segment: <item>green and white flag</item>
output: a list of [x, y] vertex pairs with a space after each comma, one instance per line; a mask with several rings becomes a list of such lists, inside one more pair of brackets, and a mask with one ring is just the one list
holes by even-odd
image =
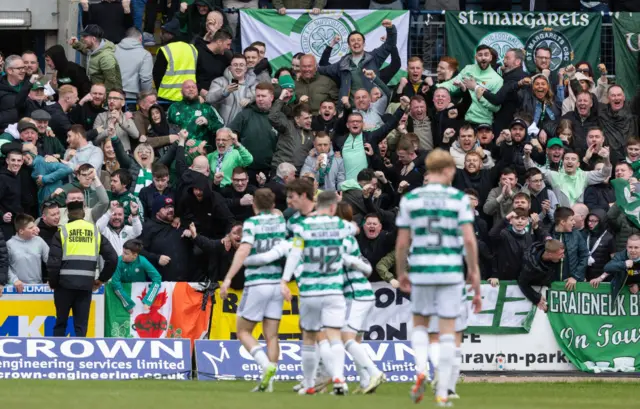
[[[347, 38], [352, 31], [359, 31], [365, 35], [365, 50], [370, 51], [382, 45], [386, 36], [386, 30], [381, 24], [384, 19], [391, 19], [398, 32], [397, 46], [401, 60], [401, 66], [406, 69], [410, 15], [409, 11], [391, 10], [324, 10], [320, 15], [312, 15], [306, 10], [287, 10], [287, 15], [279, 15], [276, 10], [240, 9], [242, 48], [246, 48], [255, 41], [263, 41], [266, 45], [266, 55], [275, 71], [281, 67], [290, 67], [293, 55], [299, 52], [314, 54], [319, 62], [323, 52], [337, 34], [341, 39], [334, 48], [330, 62], [334, 63], [349, 52]], [[395, 83], [402, 76], [407, 74], [402, 68], [391, 83]]]
[[536, 312], [537, 307], [528, 300], [521, 291], [516, 281], [501, 281], [499, 286], [495, 287], [485, 283], [481, 284], [482, 304], [482, 309], [480, 313], [474, 315], [472, 305], [473, 293], [469, 286], [467, 296], [467, 304], [469, 311], [467, 333], [478, 334], [523, 334], [529, 332]]
[[614, 52], [616, 64], [616, 83], [622, 85], [625, 91], [626, 96], [629, 100], [635, 95], [638, 85], [640, 85], [640, 77], [638, 74], [638, 62], [640, 54], [640, 13], [632, 13], [616, 12], [613, 16]]

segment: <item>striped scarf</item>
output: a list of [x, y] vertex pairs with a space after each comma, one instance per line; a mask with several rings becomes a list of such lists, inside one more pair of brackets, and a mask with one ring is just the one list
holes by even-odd
[[151, 185], [153, 180], [152, 173], [150, 170], [141, 167], [138, 176], [136, 180], [135, 190], [134, 192], [135, 196], [139, 196], [140, 191], [145, 187]]

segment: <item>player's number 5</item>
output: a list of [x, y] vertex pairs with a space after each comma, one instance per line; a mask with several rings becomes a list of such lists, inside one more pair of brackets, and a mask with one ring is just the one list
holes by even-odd
[[431, 248], [440, 248], [442, 245], [442, 231], [441, 227], [436, 226], [440, 225], [441, 219], [440, 217], [434, 217], [429, 219], [427, 225], [427, 232], [431, 235], [436, 236], [436, 243], [428, 243], [427, 246]]

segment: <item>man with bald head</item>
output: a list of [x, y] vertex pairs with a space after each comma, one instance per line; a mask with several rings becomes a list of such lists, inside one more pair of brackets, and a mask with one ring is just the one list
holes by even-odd
[[209, 104], [201, 101], [196, 83], [192, 80], [186, 80], [182, 86], [182, 101], [176, 102], [171, 105], [168, 111], [168, 121], [187, 131], [189, 135], [189, 140], [187, 143], [187, 150], [202, 141], [207, 141], [213, 145], [214, 141], [210, 136], [215, 135], [217, 130], [223, 126], [223, 120], [215, 109]]
[[296, 94], [302, 99], [305, 95], [308, 99], [307, 102], [311, 107], [313, 115], [317, 115], [323, 101], [330, 100], [337, 102], [339, 91], [335, 82], [328, 77], [317, 73], [317, 63], [314, 54], [308, 54], [300, 57], [300, 74], [295, 84]]
[[581, 203], [575, 203], [572, 207], [574, 214], [574, 231], [580, 232], [586, 239], [587, 231], [585, 228], [586, 217], [588, 216], [589, 212], [589, 208], [585, 204]]

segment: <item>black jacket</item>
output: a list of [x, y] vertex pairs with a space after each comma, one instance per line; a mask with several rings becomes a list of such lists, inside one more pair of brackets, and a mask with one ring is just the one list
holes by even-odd
[[[60, 104], [57, 102], [47, 106], [46, 110], [51, 116], [49, 123], [49, 125], [56, 136], [64, 146], [67, 146], [67, 133], [71, 127], [74, 123], [70, 119], [69, 113], [64, 112]], [[90, 135], [87, 135], [88, 140]]]
[[560, 263], [553, 263], [542, 260], [542, 256], [545, 246], [544, 242], [535, 242], [524, 254], [522, 268], [518, 281], [519, 286], [523, 294], [536, 306], [540, 301], [541, 295], [538, 291], [534, 290], [532, 286], [549, 286], [554, 281], [558, 279]]
[[[209, 277], [210, 281], [223, 281], [230, 267], [237, 250], [232, 246], [228, 252], [220, 240], [214, 240], [199, 234], [194, 241], [196, 245], [209, 255], [210, 264]], [[242, 290], [244, 287], [244, 266], [242, 266], [238, 273], [234, 277], [231, 282], [231, 288], [235, 290]]]
[[283, 211], [287, 209], [287, 196], [286, 185], [281, 181], [276, 178], [273, 178], [263, 187], [271, 189], [275, 196], [275, 206], [277, 210]]
[[[190, 238], [182, 237], [184, 229], [180, 228], [176, 229], [170, 224], [161, 221], [156, 218], [150, 219], [144, 222], [143, 232], [140, 238], [143, 242], [144, 249], [141, 254], [147, 258], [158, 270], [162, 277], [162, 281], [179, 281], [194, 282], [198, 280], [193, 260], [194, 249], [193, 242]], [[160, 266], [159, 259], [162, 254], [170, 257], [171, 261], [165, 266]], [[186, 226], [183, 222], [181, 226]]]
[[523, 67], [518, 68], [503, 74], [503, 85], [499, 91], [495, 94], [486, 89], [482, 97], [492, 104], [497, 106], [501, 106], [500, 110], [495, 114], [493, 128], [495, 135], [498, 135], [504, 129], [508, 129], [519, 106], [518, 91], [518, 82], [529, 75], [523, 71]]
[[[108, 111], [102, 106], [96, 106], [90, 101], [84, 104], [72, 107], [68, 115], [69, 120], [74, 124], [82, 124], [87, 134], [87, 141], [93, 141], [98, 135], [98, 130], [93, 128], [96, 119], [98, 115]], [[65, 139], [66, 135], [64, 135]]]
[[527, 232], [523, 234], [518, 234], [514, 232], [506, 219], [503, 219], [494, 225], [489, 234], [495, 253], [500, 256], [495, 258], [495, 270], [491, 278], [497, 278], [501, 280], [517, 280], [522, 268], [523, 256], [524, 252], [528, 249], [539, 236], [539, 228], [535, 233]]
[[[601, 275], [604, 271], [605, 264], [611, 260], [611, 255], [615, 253], [615, 240], [613, 235], [608, 229], [608, 220], [606, 212], [600, 209], [597, 209], [590, 212], [586, 220], [592, 215], [598, 217], [600, 221], [595, 229], [587, 232], [587, 247], [594, 262], [587, 268], [585, 278], [588, 281]], [[598, 243], [598, 247], [594, 246]]]
[[26, 100], [30, 90], [31, 86], [29, 79], [25, 77], [25, 80], [21, 83], [19, 91], [8, 82], [7, 76], [2, 76], [0, 79], [0, 130], [4, 131], [8, 125], [13, 124], [18, 122], [20, 118], [19, 106], [22, 106]]
[[208, 91], [213, 80], [219, 77], [223, 76], [225, 70], [230, 64], [230, 57], [229, 53], [219, 54], [215, 54], [207, 47], [207, 43], [200, 37], [196, 37], [194, 44], [198, 52], [196, 68], [196, 76], [197, 86], [199, 90], [204, 89]]
[[603, 210], [604, 212], [608, 212], [610, 208], [610, 203], [615, 203], [615, 193], [612, 186], [608, 183], [603, 183], [589, 186], [585, 189], [584, 198], [584, 203], [592, 212], [597, 209]]
[[[20, 179], [20, 175], [15, 175], [8, 170], [6, 166], [0, 169], [0, 215], [3, 215], [8, 212], [12, 214], [12, 219], [13, 221], [18, 214], [25, 213], [22, 204], [22, 189]], [[6, 224], [0, 216], [0, 229], [5, 237], [11, 238], [15, 233], [13, 222]]]
[[573, 125], [573, 147], [579, 153], [580, 158], [584, 157], [588, 147], [586, 138], [589, 128], [596, 127], [598, 126], [597, 113], [597, 101], [594, 101], [594, 105], [591, 110], [591, 114], [587, 118], [583, 118], [577, 113], [577, 109], [562, 116], [562, 119], [567, 119], [571, 121]]
[[[60, 287], [65, 289], [90, 291], [93, 287], [94, 282], [93, 278], [84, 276], [68, 275], [60, 275], [63, 253], [60, 234], [54, 234], [49, 251], [49, 257], [47, 263], [47, 270], [49, 278], [49, 284], [52, 289]], [[118, 262], [118, 255], [108, 240], [103, 236], [100, 242], [99, 254], [104, 261], [104, 263], [98, 279], [105, 283], [111, 278], [116, 269]]]
[[380, 260], [391, 251], [394, 249], [395, 243], [395, 232], [391, 232], [383, 230], [380, 233], [377, 238], [372, 240], [366, 237], [366, 235], [363, 230], [358, 234], [357, 239], [362, 255], [367, 259], [374, 268], [369, 279], [370, 282], [378, 282], [383, 281], [381, 277], [378, 274], [375, 267]]
[[121, 2], [101, 2], [90, 4], [88, 11], [82, 13], [83, 25], [94, 24], [100, 25], [104, 32], [104, 38], [116, 44], [117, 44], [125, 37], [127, 29], [133, 26], [132, 8], [129, 14], [125, 14]]
[[76, 87], [78, 92], [78, 97], [81, 99], [90, 92], [91, 86], [91, 82], [87, 76], [85, 68], [67, 59], [64, 48], [60, 45], [55, 45], [46, 50], [45, 55], [51, 58], [55, 68], [58, 87], [65, 85], [72, 85]]
[[9, 265], [8, 252], [5, 239], [1, 229], [0, 230], [0, 285], [2, 286], [7, 285], [8, 281], [8, 269]]
[[237, 222], [243, 222], [254, 215], [253, 209], [251, 205], [241, 205], [240, 200], [245, 194], [254, 195], [257, 188], [249, 184], [244, 192], [240, 193], [233, 189], [233, 186], [229, 185], [222, 189], [220, 193], [225, 198], [227, 206], [230, 210]]

